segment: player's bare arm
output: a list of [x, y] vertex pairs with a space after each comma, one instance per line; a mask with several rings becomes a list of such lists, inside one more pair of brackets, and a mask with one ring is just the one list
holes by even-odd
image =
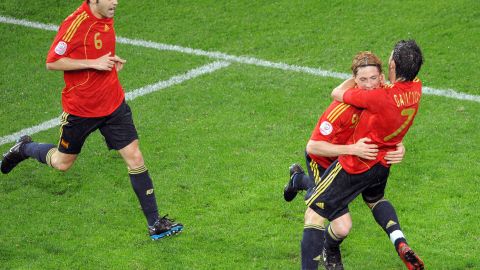
[[75, 59], [64, 57], [54, 62], [49, 63], [45, 64], [48, 70], [55, 70], [66, 71], [88, 69], [93, 69], [101, 71], [111, 71], [113, 67], [117, 67], [118, 71], [117, 63], [119, 63], [121, 69], [126, 61], [117, 56], [110, 56], [111, 52], [96, 59]]
[[341, 84], [334, 89], [331, 94], [334, 99], [340, 102], [343, 102], [343, 96], [346, 91], [351, 88], [355, 87], [355, 80], [353, 77], [346, 80]]
[[396, 164], [401, 163], [405, 155], [406, 150], [402, 142], [401, 142], [397, 144], [397, 149], [394, 151], [387, 152], [386, 156], [384, 157], [388, 164]]
[[336, 157], [342, 155], [355, 155], [361, 158], [370, 160], [375, 159], [378, 153], [378, 146], [374, 144], [369, 144], [370, 138], [362, 138], [354, 144], [346, 145], [342, 145], [334, 144], [324, 141], [319, 141], [309, 140], [306, 148], [307, 152], [319, 156], [332, 157]]

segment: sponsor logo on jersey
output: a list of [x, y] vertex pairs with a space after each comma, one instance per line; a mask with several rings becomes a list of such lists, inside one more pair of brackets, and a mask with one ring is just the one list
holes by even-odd
[[328, 135], [332, 133], [333, 129], [333, 127], [331, 123], [327, 121], [323, 121], [321, 124], [319, 129], [321, 134], [324, 135]]
[[66, 42], [62, 41], [60, 41], [55, 48], [55, 50], [54, 50], [56, 54], [60, 55], [64, 55], [67, 49], [67, 47], [68, 47]]

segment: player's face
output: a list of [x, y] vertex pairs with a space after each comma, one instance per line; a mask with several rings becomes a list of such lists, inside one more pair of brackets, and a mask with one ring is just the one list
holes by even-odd
[[373, 66], [368, 66], [364, 67], [359, 68], [355, 77], [355, 81], [357, 85], [360, 89], [369, 90], [374, 89], [380, 87], [380, 86], [383, 81], [383, 74], [380, 73], [377, 67]]
[[101, 18], [113, 18], [114, 16], [115, 11], [117, 4], [118, 6], [118, 1], [116, 0], [102, 0], [94, 1], [94, 0], [90, 2], [93, 3], [92, 7], [92, 11], [97, 14], [94, 15], [100, 15]]

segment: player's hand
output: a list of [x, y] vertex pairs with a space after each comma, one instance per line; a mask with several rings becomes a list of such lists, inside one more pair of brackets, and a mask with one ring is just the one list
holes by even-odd
[[387, 153], [384, 158], [387, 162], [387, 164], [395, 164], [400, 163], [403, 159], [405, 155], [405, 148], [402, 142], [401, 142], [397, 144], [397, 147], [395, 151], [393, 151], [387, 152]]
[[126, 62], [127, 61], [121, 58], [117, 55], [115, 55], [113, 60], [115, 63], [115, 67], [117, 71], [118, 71], [122, 70], [124, 65]]
[[111, 71], [114, 66], [115, 66], [115, 60], [114, 62], [115, 57], [110, 56], [111, 54], [111, 52], [108, 53], [96, 59], [92, 60], [91, 68], [101, 71]]
[[376, 157], [378, 153], [378, 146], [375, 144], [369, 144], [368, 142], [372, 141], [368, 138], [361, 138], [361, 139], [356, 142], [356, 143], [352, 145], [354, 155], [355, 155], [361, 158], [369, 160], [374, 160]]

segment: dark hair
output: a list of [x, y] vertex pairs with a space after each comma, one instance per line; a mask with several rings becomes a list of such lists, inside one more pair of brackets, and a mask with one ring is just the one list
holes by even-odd
[[395, 71], [397, 78], [403, 78], [408, 81], [413, 81], [419, 72], [424, 60], [421, 50], [414, 40], [402, 40], [397, 42], [393, 50], [392, 58], [395, 63], [396, 70]]
[[379, 73], [382, 73], [382, 63], [380, 59], [374, 54], [371, 52], [367, 51], [364, 51], [360, 52], [353, 58], [352, 63], [351, 69], [353, 73], [354, 76], [356, 76], [359, 69], [360, 68], [368, 66], [374, 66], [378, 68]]

